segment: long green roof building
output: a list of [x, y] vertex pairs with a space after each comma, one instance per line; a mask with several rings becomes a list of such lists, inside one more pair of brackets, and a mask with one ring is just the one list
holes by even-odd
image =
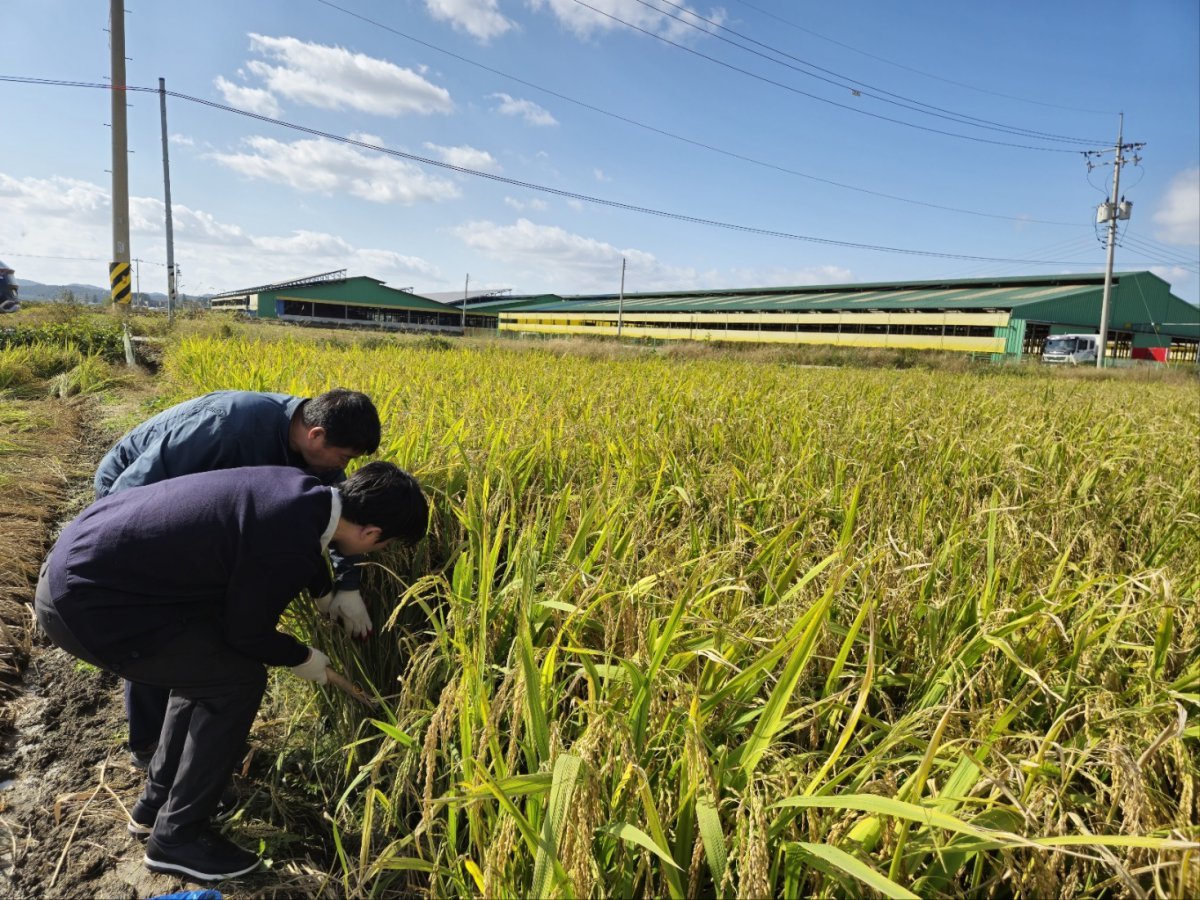
[[[1100, 274], [967, 279], [746, 289], [563, 296], [551, 295], [524, 296], [471, 304], [471, 311], [498, 314], [500, 331], [553, 335], [601, 335], [651, 339], [813, 344], [947, 350], [1018, 357], [1039, 352], [1049, 335], [1099, 332], [1104, 276]], [[1167, 358], [1173, 361], [1196, 361], [1200, 333], [1200, 309], [1173, 295], [1168, 284], [1156, 275], [1145, 271], [1114, 274], [1109, 317], [1109, 358]]]
[[[348, 277], [340, 270], [300, 279], [225, 293], [213, 299], [214, 308], [242, 310], [263, 318], [306, 323], [370, 326], [451, 334], [499, 332], [548, 335], [585, 335], [645, 339], [804, 344], [923, 349], [980, 353], [1010, 358], [1039, 354], [1048, 336], [1071, 333], [1094, 334], [1099, 330], [1104, 278], [1102, 274], [1040, 276], [617, 294], [573, 295], [549, 294], [468, 298], [466, 305], [443, 303], [365, 276]], [[1163, 358], [1173, 362], [1196, 361], [1200, 335], [1200, 309], [1173, 295], [1167, 282], [1148, 271], [1114, 274], [1110, 305], [1108, 358]]]
[[365, 276], [347, 276], [344, 269], [298, 279], [232, 291], [213, 296], [211, 304], [213, 309], [247, 312], [259, 318], [322, 325], [373, 326], [400, 330], [460, 334], [466, 329], [496, 329], [496, 313], [456, 308], [405, 290], [389, 287], [381, 280]]

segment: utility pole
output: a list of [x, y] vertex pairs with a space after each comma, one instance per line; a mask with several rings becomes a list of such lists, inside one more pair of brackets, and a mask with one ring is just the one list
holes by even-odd
[[618, 323], [617, 336], [619, 339], [622, 335], [623, 325], [623, 301], [625, 280], [626, 262], [626, 258], [622, 257], [622, 267], [619, 298], [618, 313]]
[[128, 305], [130, 301], [130, 271], [128, 169], [124, 9], [123, 0], [110, 0], [111, 102], [112, 162], [112, 256], [110, 264], [110, 285], [112, 302], [116, 305]]
[[462, 311], [462, 334], [465, 338], [466, 332], [466, 317], [467, 303], [469, 292], [469, 273], [466, 273]]
[[168, 322], [172, 322], [176, 303], [176, 275], [174, 261], [173, 222], [170, 184], [165, 82], [164, 78], [159, 77], [159, 88], [164, 187], [165, 223], [167, 269], [168, 280], [167, 305]]
[[[1118, 137], [1114, 150], [1112, 197], [1098, 208], [1097, 222], [1107, 222], [1107, 258], [1103, 291], [1099, 337], [1096, 358], [1096, 368], [1103, 368], [1107, 351], [1111, 293], [1118, 220], [1128, 220], [1131, 215], [1132, 203], [1119, 198], [1119, 187], [1120, 171], [1125, 162], [1124, 151], [1142, 148], [1144, 143], [1123, 144], [1123, 112], [1119, 119]], [[1141, 160], [1136, 154], [1133, 158], [1135, 164]]]

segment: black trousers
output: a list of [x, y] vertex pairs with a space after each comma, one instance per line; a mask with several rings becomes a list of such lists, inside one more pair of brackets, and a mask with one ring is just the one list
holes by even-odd
[[248, 735], [265, 690], [266, 670], [262, 663], [237, 652], [224, 642], [218, 622], [193, 622], [186, 631], [163, 639], [140, 656], [109, 660], [74, 632], [57, 608], [46, 577], [49, 555], [42, 568], [35, 595], [35, 610], [40, 625], [55, 644], [75, 656], [133, 682], [170, 690], [167, 714], [140, 803], [145, 809], [158, 811], [152, 837], [159, 846], [174, 846], [194, 840], [211, 818]]
[[165, 718], [169, 700], [170, 690], [147, 684], [141, 684], [126, 680], [124, 684], [125, 709], [129, 727], [129, 746], [131, 751], [143, 752], [157, 745]]

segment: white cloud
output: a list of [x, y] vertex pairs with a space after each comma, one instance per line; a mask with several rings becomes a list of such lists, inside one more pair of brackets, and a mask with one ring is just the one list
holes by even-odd
[[1173, 292], [1178, 293], [1181, 286], [1188, 283], [1194, 277], [1192, 271], [1179, 266], [1151, 266], [1150, 271], [1160, 277], [1170, 285]]
[[699, 36], [701, 31], [713, 32], [713, 26], [700, 19], [699, 15], [720, 25], [728, 18], [726, 12], [719, 7], [701, 15], [680, 3], [682, 9], [670, 8], [665, 14], [633, 0], [588, 0], [592, 9], [570, 0], [530, 0], [530, 5], [534, 10], [548, 9], [561, 25], [584, 40], [597, 33], [627, 28], [618, 19], [655, 34], [677, 41], [685, 41]]
[[501, 102], [494, 110], [506, 116], [522, 116], [528, 124], [538, 126], [549, 126], [558, 125], [557, 121], [551, 113], [532, 101], [514, 98], [506, 93], [497, 93], [489, 95], [489, 99], [497, 99]]
[[554, 226], [540, 225], [521, 217], [510, 226], [487, 221], [470, 221], [450, 231], [473, 250], [506, 266], [506, 278], [520, 286], [520, 292], [552, 291], [558, 293], [616, 293], [620, 284], [622, 257], [626, 262], [626, 290], [630, 292], [764, 286], [851, 283], [857, 280], [851, 270], [831, 265], [796, 268], [777, 267], [760, 269], [704, 270], [667, 264], [651, 253], [633, 248], [625, 249]]
[[452, 229], [451, 233], [473, 249], [489, 258], [505, 263], [516, 282], [532, 285], [529, 290], [552, 290], [564, 292], [615, 292], [619, 287], [622, 257], [626, 259], [629, 270], [638, 284], [637, 290], [663, 289], [693, 286], [700, 277], [694, 270], [668, 266], [658, 261], [652, 254], [634, 249], [620, 249], [610, 244], [569, 232], [559, 227], [538, 225], [522, 217], [511, 225], [498, 225], [489, 221], [473, 221]]
[[[0, 217], [0, 222], [8, 229], [23, 227], [24, 218], [59, 217], [53, 231], [61, 235], [63, 223], [88, 224], [111, 222], [109, 192], [97, 185], [71, 178], [56, 176], [48, 179], [28, 178], [18, 180], [0, 173], [0, 198], [4, 198], [4, 215]], [[11, 231], [6, 230], [3, 235], [11, 235]]]
[[602, 169], [596, 167], [593, 171], [593, 175], [596, 181], [601, 182], [608, 182], [613, 180], [605, 174]]
[[548, 208], [548, 204], [544, 201], [536, 197], [525, 201], [506, 196], [504, 199], [505, 204], [511, 207], [519, 212], [527, 210], [538, 211], [544, 211]]
[[[283, 234], [251, 234], [238, 225], [220, 221], [211, 213], [176, 202], [172, 207], [176, 260], [181, 264], [185, 293], [211, 292], [267, 283], [340, 268], [376, 277], [400, 287], [442, 279], [439, 268], [419, 257], [406, 256], [387, 248], [357, 246], [338, 236], [301, 229]], [[18, 278], [51, 283], [77, 282], [102, 286], [107, 283], [107, 262], [111, 248], [111, 210], [108, 190], [98, 185], [71, 179], [14, 179], [0, 172], [0, 194], [7, 214], [0, 218], [0, 246], [11, 249], [11, 257], [4, 260], [16, 269]], [[166, 292], [164, 207], [161, 198], [134, 196], [130, 198], [131, 250], [141, 260], [138, 274], [143, 291]], [[72, 227], [64, 232], [62, 222], [70, 220]]]
[[426, 0], [426, 7], [432, 17], [438, 20], [448, 22], [457, 30], [464, 31], [483, 43], [505, 33], [515, 27], [515, 23], [500, 12], [496, 0]]
[[486, 151], [471, 147], [467, 145], [448, 147], [427, 142], [422, 145], [433, 155], [442, 161], [451, 165], [472, 170], [497, 173], [502, 171], [498, 161]]
[[290, 37], [272, 37], [250, 33], [251, 49], [270, 61], [255, 59], [246, 64], [247, 72], [263, 81], [270, 96], [282, 96], [294, 101], [319, 108], [337, 110], [348, 108], [376, 115], [395, 117], [407, 114], [450, 113], [454, 108], [449, 92], [433, 84], [411, 69], [403, 68], [385, 60], [350, 51], [345, 48], [301, 41]]
[[44, 179], [29, 177], [17, 179], [0, 172], [0, 206], [5, 212], [0, 218], [0, 258], [15, 270], [17, 279], [50, 283], [83, 283], [106, 285], [108, 281], [107, 264], [111, 250], [111, 218], [109, 193], [99, 185], [63, 177]]
[[575, 211], [581, 211], [584, 209], [584, 205], [583, 201], [573, 198], [568, 198], [566, 201], [566, 205], [571, 209]]
[[351, 259], [355, 262], [355, 272], [380, 277], [374, 273], [392, 273], [382, 280], [393, 279], [391, 286], [399, 288], [414, 286], [411, 284], [401, 284], [394, 281], [397, 276], [418, 276], [426, 280], [441, 279], [441, 273], [438, 267], [419, 257], [407, 256], [386, 249], [354, 249]]
[[169, 143], [184, 146], [195, 146], [195, 140], [189, 136], [179, 133], [169, 134]]
[[218, 75], [213, 84], [218, 88], [227, 104], [249, 112], [274, 118], [278, 118], [281, 114], [281, 108], [273, 95], [268, 90], [237, 85]]
[[1159, 226], [1156, 232], [1157, 239], [1170, 244], [1188, 246], [1200, 246], [1200, 167], [1179, 172], [1169, 185], [1166, 192], [1153, 216], [1153, 221]]
[[459, 189], [452, 181], [427, 175], [418, 166], [396, 158], [374, 153], [325, 139], [303, 139], [289, 144], [263, 136], [254, 136], [246, 140], [248, 152], [209, 154], [219, 163], [245, 176], [280, 183], [302, 191], [327, 194], [344, 193], [378, 203], [394, 203], [404, 205], [445, 200], [459, 196]]
[[[172, 219], [173, 233], [177, 243], [198, 244], [210, 247], [236, 247], [245, 245], [250, 239], [239, 226], [219, 223], [212, 214], [180, 204], [172, 203]], [[165, 230], [165, 212], [163, 202], [156, 198], [130, 197], [130, 223], [132, 232], [152, 233]]]

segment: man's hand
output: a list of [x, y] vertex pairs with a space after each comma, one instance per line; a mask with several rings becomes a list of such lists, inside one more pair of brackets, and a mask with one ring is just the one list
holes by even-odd
[[310, 647], [308, 658], [299, 665], [291, 667], [292, 672], [300, 678], [322, 684], [327, 682], [326, 668], [331, 664], [329, 658], [318, 649]]
[[363, 639], [372, 633], [373, 628], [370, 616], [359, 590], [342, 590], [334, 593], [324, 609], [320, 609], [323, 598], [317, 601], [318, 608], [332, 618], [340, 620], [348, 636]]

